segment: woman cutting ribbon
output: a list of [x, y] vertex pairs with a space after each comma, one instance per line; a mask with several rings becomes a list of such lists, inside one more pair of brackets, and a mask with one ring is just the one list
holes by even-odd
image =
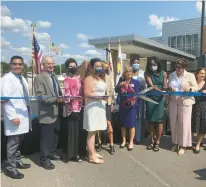
[[[66, 110], [66, 117], [62, 126], [62, 135], [64, 140], [66, 140], [63, 144], [63, 148], [62, 153], [63, 151], [62, 161], [67, 162], [72, 159], [76, 161], [76, 162], [80, 162], [82, 161], [79, 157], [79, 137], [83, 134], [79, 134], [80, 130], [80, 113], [82, 109], [83, 105], [82, 99], [83, 93], [83, 83], [80, 76], [79, 75], [75, 75], [77, 71], [77, 63], [75, 59], [69, 58], [71, 59], [67, 59], [65, 63], [65, 67], [68, 68], [68, 72], [67, 76], [64, 81], [64, 91], [65, 101], [64, 99]], [[84, 142], [87, 139], [85, 138]], [[86, 150], [86, 146], [85, 144], [85, 148]], [[82, 155], [80, 156], [84, 156], [86, 155]]]
[[[195, 101], [194, 97], [184, 97], [180, 96], [170, 96], [169, 99], [169, 115], [171, 130], [172, 143], [173, 143], [172, 151], [174, 152], [178, 152], [178, 155], [183, 155], [186, 147], [191, 147], [192, 145], [191, 123], [192, 107], [195, 103]], [[198, 90], [197, 82], [196, 81], [194, 74], [190, 73], [185, 70], [187, 66], [187, 60], [183, 59], [178, 59], [176, 62], [176, 71], [169, 75], [169, 87], [171, 91], [176, 92], [176, 91], [183, 92], [194, 92]]]
[[120, 146], [121, 149], [125, 147], [126, 143], [126, 128], [128, 128], [130, 133], [130, 138], [128, 147], [128, 151], [131, 151], [133, 148], [133, 142], [135, 134], [135, 129], [137, 112], [138, 108], [138, 98], [131, 94], [134, 93], [138, 93], [140, 89], [139, 81], [132, 79], [132, 68], [130, 67], [126, 67], [123, 73], [122, 79], [121, 77], [115, 89], [115, 90], [119, 95], [120, 93], [120, 100], [119, 111], [120, 121], [122, 125], [121, 132], [122, 130], [122, 143]]

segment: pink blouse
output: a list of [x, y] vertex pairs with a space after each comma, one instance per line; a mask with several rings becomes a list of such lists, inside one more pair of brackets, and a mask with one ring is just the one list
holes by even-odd
[[[67, 76], [64, 81], [64, 96], [83, 96], [83, 82], [80, 76], [69, 77]], [[83, 100], [81, 99], [65, 98], [66, 114], [68, 116], [73, 112], [80, 112], [80, 111], [83, 106]]]

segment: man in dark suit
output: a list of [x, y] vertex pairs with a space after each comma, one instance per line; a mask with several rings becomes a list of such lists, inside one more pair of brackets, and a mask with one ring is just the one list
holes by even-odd
[[63, 101], [61, 97], [62, 95], [56, 76], [53, 74], [55, 62], [51, 56], [46, 56], [42, 58], [43, 69], [44, 68], [43, 72], [36, 76], [34, 80], [34, 88], [36, 96], [43, 96], [39, 103], [38, 108], [39, 106], [38, 115], [39, 123], [41, 124], [41, 128], [40, 149], [40, 165], [47, 170], [51, 170], [55, 168], [54, 164], [52, 164], [50, 160], [58, 160], [60, 157], [56, 153], [56, 149], [58, 144], [60, 124], [59, 110], [61, 106], [62, 101]]

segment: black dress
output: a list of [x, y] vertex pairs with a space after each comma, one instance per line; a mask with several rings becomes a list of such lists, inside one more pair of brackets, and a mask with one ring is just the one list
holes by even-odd
[[[200, 96], [202, 97], [198, 97], [194, 98], [196, 99], [196, 103], [197, 104], [193, 105], [193, 132], [199, 134], [206, 134], [206, 97], [204, 96]], [[198, 91], [202, 92], [204, 90], [206, 90], [206, 82], [203, 87]]]

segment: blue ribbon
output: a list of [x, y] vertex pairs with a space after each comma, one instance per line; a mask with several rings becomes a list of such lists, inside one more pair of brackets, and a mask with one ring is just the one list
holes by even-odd
[[[201, 92], [162, 92], [155, 91], [151, 92], [148, 92], [143, 94], [141, 93], [131, 93], [121, 94], [118, 96], [142, 96], [140, 95], [147, 96], [166, 96], [164, 95], [174, 96], [191, 97], [199, 97], [206, 96], [206, 94], [205, 94]], [[35, 99], [39, 100], [43, 99], [52, 98], [56, 96], [38, 96], [22, 97], [7, 97], [1, 96], [3, 97], [0, 97], [1, 100], [18, 99], [31, 99], [29, 100]], [[100, 96], [86, 97], [82, 97], [85, 98], [94, 98], [111, 97], [106, 95], [104, 96]], [[74, 96], [64, 96], [61, 98], [75, 98]], [[80, 98], [81, 97], [76, 97], [76, 98]]]

